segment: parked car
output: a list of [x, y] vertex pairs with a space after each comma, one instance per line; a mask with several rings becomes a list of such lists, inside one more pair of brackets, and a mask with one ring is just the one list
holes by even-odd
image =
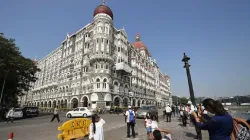
[[70, 118], [73, 117], [85, 117], [83, 118], [88, 117], [92, 116], [93, 112], [90, 108], [86, 107], [80, 107], [73, 109], [73, 110], [66, 113], [66, 117]]
[[146, 118], [147, 113], [153, 114], [151, 113], [156, 113], [157, 117], [158, 115], [158, 110], [156, 106], [152, 105], [148, 105], [146, 106], [141, 106], [135, 113], [137, 118]]
[[38, 107], [23, 107], [22, 109], [24, 116], [24, 118], [31, 117], [35, 116], [36, 118], [39, 114], [39, 110]]
[[[10, 108], [14, 110], [13, 117], [14, 118], [23, 118], [23, 112], [21, 108]], [[7, 116], [9, 111], [5, 114], [6, 118], [8, 118], [8, 116]]]

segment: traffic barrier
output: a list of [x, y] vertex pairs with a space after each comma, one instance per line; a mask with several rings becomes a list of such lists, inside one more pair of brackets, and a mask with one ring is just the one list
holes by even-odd
[[62, 131], [62, 133], [60, 134], [58, 134], [58, 139], [67, 140], [82, 138], [88, 135], [89, 133], [89, 125], [93, 122], [89, 119], [83, 118], [75, 118], [77, 119], [73, 119], [66, 122], [61, 125], [63, 126], [58, 127], [58, 131]]
[[14, 134], [12, 131], [9, 135], [9, 136], [8, 140], [13, 140]]

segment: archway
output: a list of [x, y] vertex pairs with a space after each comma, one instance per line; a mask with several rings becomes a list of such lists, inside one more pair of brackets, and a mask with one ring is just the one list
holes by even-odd
[[137, 105], [139, 108], [140, 106], [140, 102], [142, 101], [138, 100]]
[[144, 99], [143, 101], [142, 99], [142, 105], [146, 104], [145, 103]]
[[88, 99], [85, 95], [82, 100], [83, 100], [82, 105], [84, 107], [88, 107]]
[[74, 98], [71, 100], [71, 104], [72, 108], [77, 108], [78, 106], [78, 99]]
[[64, 108], [68, 108], [67, 105], [67, 99], [65, 99], [64, 104]]
[[120, 106], [120, 98], [119, 97], [115, 97], [114, 102], [114, 106]]
[[45, 108], [49, 107], [47, 105], [47, 101], [45, 101], [44, 106]]
[[44, 105], [42, 101], [41, 104], [42, 109], [44, 106], [42, 105]]
[[63, 108], [62, 107], [60, 103], [60, 100], [57, 101], [57, 105], [59, 108]]
[[56, 106], [56, 100], [53, 101], [53, 106], [51, 107], [55, 108]]
[[62, 99], [60, 102], [60, 104], [61, 108], [65, 108], [63, 101]]
[[124, 107], [128, 107], [128, 100], [129, 99], [125, 98], [123, 100], [123, 105]]
[[136, 105], [136, 101], [137, 100], [133, 99], [132, 104], [132, 106], [135, 106]]
[[48, 102], [48, 107], [51, 108], [51, 101]]

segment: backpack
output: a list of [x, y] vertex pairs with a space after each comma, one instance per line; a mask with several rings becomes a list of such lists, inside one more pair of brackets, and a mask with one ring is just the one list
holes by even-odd
[[135, 122], [135, 117], [133, 111], [129, 110], [128, 113], [129, 111], [129, 122]]
[[231, 140], [250, 140], [250, 126], [244, 119], [238, 118], [233, 118], [233, 131], [231, 135]]

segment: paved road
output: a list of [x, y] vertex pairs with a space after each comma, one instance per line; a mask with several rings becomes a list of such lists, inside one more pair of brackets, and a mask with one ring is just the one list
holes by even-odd
[[[55, 122], [56, 120], [52, 123], [50, 123], [51, 115], [46, 115], [40, 117], [25, 119], [15, 121], [13, 124], [8, 124], [5, 122], [0, 122], [0, 140], [7, 140], [10, 132], [14, 132], [14, 139], [17, 140], [57, 140], [57, 134], [60, 132], [56, 130], [62, 123]], [[124, 118], [122, 115], [110, 114], [105, 114], [100, 116], [106, 121], [106, 124], [104, 125], [105, 137], [106, 140], [121, 140], [125, 139], [126, 135], [126, 123], [124, 123]], [[179, 122], [177, 118], [173, 118], [172, 123], [167, 123], [161, 120], [159, 124], [159, 127], [168, 129], [173, 132], [173, 138], [180, 140], [189, 140], [193, 139], [195, 132], [193, 127], [182, 127]], [[137, 120], [136, 132], [138, 132], [138, 135], [136, 139], [140, 140], [144, 140], [146, 137], [145, 129], [143, 125], [143, 119]], [[59, 115], [62, 121], [66, 121], [69, 119], [65, 117], [65, 113]], [[206, 133], [203, 134], [207, 135]]]

